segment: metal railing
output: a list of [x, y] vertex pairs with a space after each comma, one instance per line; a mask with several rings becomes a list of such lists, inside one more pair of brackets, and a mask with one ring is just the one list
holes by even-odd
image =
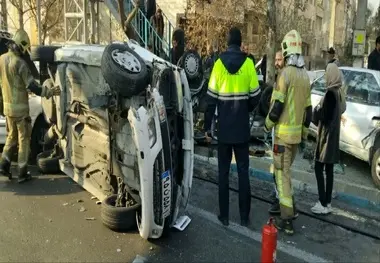
[[[141, 45], [147, 48], [151, 48], [151, 51], [158, 54], [166, 59], [171, 59], [170, 51], [172, 47], [171, 41], [172, 35], [174, 28], [165, 14], [163, 12], [164, 24], [164, 31], [162, 36], [159, 35], [155, 28], [151, 25], [150, 21], [140, 9], [132, 21], [132, 26]], [[111, 12], [116, 19], [116, 20], [120, 22], [117, 0], [105, 0], [104, 2]], [[127, 15], [133, 10], [134, 6], [132, 0], [124, 0], [124, 10]]]

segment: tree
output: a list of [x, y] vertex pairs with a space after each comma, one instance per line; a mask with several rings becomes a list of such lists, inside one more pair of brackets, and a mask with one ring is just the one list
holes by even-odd
[[275, 76], [274, 63], [276, 48], [275, 41], [276, 43], [276, 37], [278, 34], [275, 13], [276, 15], [276, 0], [268, 0], [267, 5], [268, 31], [267, 52], [267, 63], [266, 82], [272, 84], [275, 82]]
[[377, 38], [375, 37], [380, 36], [380, 3], [379, 5], [376, 12], [374, 16], [368, 18], [367, 25], [367, 35], [372, 36], [373, 38]]
[[301, 15], [299, 11], [304, 11], [304, 5], [307, 1], [303, 0], [303, 2], [299, 0], [289, 0], [288, 5], [281, 5], [277, 13], [280, 13], [277, 20], [277, 28], [276, 43], [279, 44], [281, 43], [282, 39], [286, 33], [294, 29], [296, 29], [300, 34], [302, 38], [303, 42], [308, 43], [312, 42], [314, 38], [315, 34], [311, 29], [310, 21], [301, 13]]
[[18, 15], [18, 26], [20, 29], [24, 29], [24, 25], [26, 21], [25, 22], [24, 15], [26, 14], [31, 10], [27, 8], [26, 8], [24, 0], [9, 0], [9, 3], [16, 8]]
[[[41, 6], [41, 42], [43, 46], [48, 36], [53, 38], [59, 36], [63, 30], [63, 14], [64, 4], [62, 0], [40, 0]], [[38, 25], [37, 8], [37, 0], [23, 0], [25, 4], [30, 12], [33, 19], [36, 25]]]
[[251, 1], [247, 7], [246, 1], [236, 0], [214, 1], [216, 0], [188, 0], [185, 14], [186, 20], [185, 27], [184, 27], [186, 38], [187, 48], [193, 48], [203, 55], [206, 55], [207, 51], [207, 47], [217, 46], [219, 50], [225, 49], [227, 45], [227, 37], [229, 29], [233, 26], [235, 26], [241, 29], [243, 34], [243, 42], [245, 38], [244, 34], [247, 24], [245, 19], [248, 9], [252, 10], [264, 12], [263, 2], [267, 0]]

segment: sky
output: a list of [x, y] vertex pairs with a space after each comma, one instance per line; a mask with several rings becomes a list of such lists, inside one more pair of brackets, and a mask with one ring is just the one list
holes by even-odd
[[[368, 0], [368, 3], [375, 9], [378, 7], [380, 0]], [[357, 0], [359, 1], [361, 0]]]

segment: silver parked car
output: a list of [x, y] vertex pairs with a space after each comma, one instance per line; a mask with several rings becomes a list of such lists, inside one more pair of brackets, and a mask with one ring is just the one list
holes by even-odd
[[[380, 189], [380, 72], [361, 68], [341, 67], [340, 68], [344, 77], [344, 82], [343, 86], [346, 93], [347, 108], [341, 119], [340, 142], [340, 149], [345, 152], [357, 158], [367, 162], [371, 165], [371, 175], [376, 186]], [[326, 89], [324, 73], [312, 83], [312, 104], [314, 108], [317, 105], [324, 94]], [[316, 135], [317, 127], [312, 124], [311, 127], [312, 134]]]

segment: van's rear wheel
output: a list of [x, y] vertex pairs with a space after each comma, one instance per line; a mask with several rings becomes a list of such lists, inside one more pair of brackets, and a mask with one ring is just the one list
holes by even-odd
[[148, 69], [143, 59], [133, 50], [129, 46], [122, 44], [110, 44], [105, 49], [102, 56], [101, 65], [101, 70], [104, 78], [109, 85], [111, 89], [115, 91], [124, 97], [131, 97], [140, 93], [145, 90], [149, 81], [148, 76]]

